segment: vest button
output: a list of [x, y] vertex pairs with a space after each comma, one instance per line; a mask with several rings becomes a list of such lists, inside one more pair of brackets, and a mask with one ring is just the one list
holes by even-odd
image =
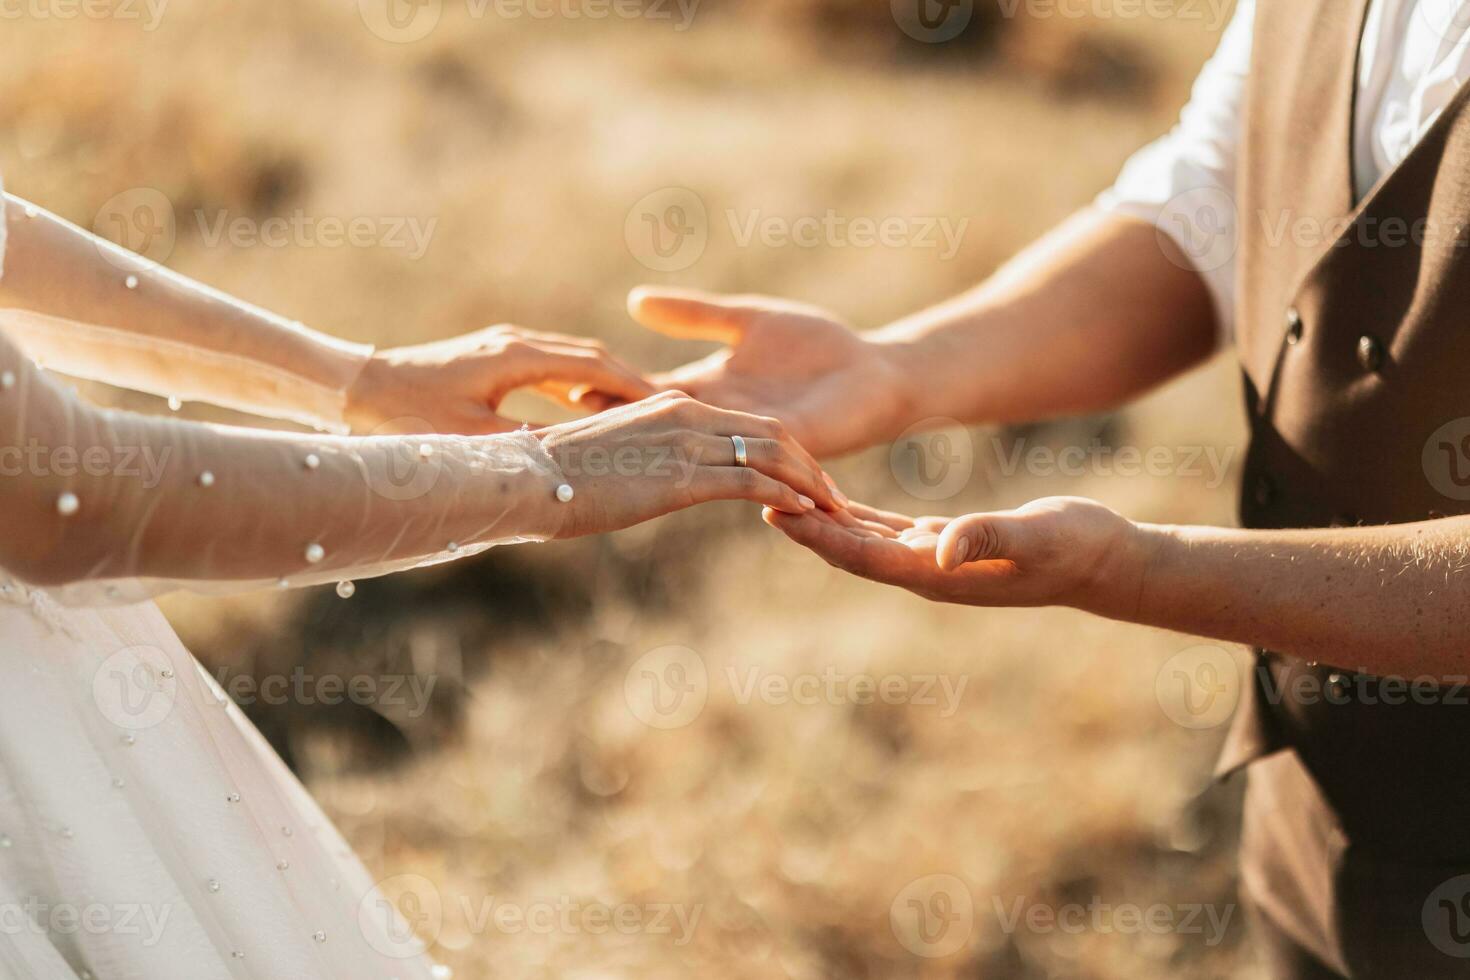
[[1269, 506], [1275, 499], [1276, 495], [1275, 486], [1269, 477], [1263, 476], [1257, 478], [1253, 485], [1252, 496], [1257, 505], [1263, 507]]
[[1370, 335], [1364, 335], [1358, 339], [1357, 348], [1357, 359], [1363, 370], [1370, 372], [1376, 372], [1383, 363], [1383, 351], [1381, 343], [1375, 338]]
[[1301, 340], [1303, 333], [1303, 320], [1299, 311], [1296, 307], [1290, 307], [1286, 314], [1286, 329], [1285, 340], [1290, 345], [1296, 345]]

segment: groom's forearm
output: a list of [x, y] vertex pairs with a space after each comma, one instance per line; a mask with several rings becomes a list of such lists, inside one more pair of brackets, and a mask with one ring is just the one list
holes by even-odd
[[1308, 660], [1379, 675], [1449, 678], [1470, 676], [1470, 516], [1411, 524], [1364, 528], [1270, 531], [1143, 525], [1137, 554], [1144, 570], [1137, 596], [1117, 596], [1120, 605], [1104, 613], [1145, 624], [1262, 647]]
[[946, 417], [969, 423], [1004, 423], [1099, 411], [1123, 403], [1202, 361], [1213, 350], [1217, 334], [1216, 315], [1203, 279], [1177, 254], [1169, 255], [1154, 227], [1137, 219], [1086, 210], [1029, 247], [975, 290], [865, 336], [884, 345], [908, 382], [906, 410], [914, 415], [897, 428], [923, 418]]

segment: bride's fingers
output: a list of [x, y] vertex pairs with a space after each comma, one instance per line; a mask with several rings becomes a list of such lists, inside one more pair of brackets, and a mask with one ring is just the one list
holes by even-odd
[[[792, 447], [778, 440], [759, 437], [742, 437], [745, 445], [748, 466], [790, 485], [828, 509], [838, 508], [832, 489], [818, 465], [803, 453], [796, 453]], [[719, 466], [736, 467], [734, 441], [728, 436], [701, 433], [694, 436], [693, 458], [700, 463]]]
[[629, 401], [635, 401], [656, 393], [653, 385], [636, 372], [617, 361], [605, 352], [591, 348], [572, 348], [532, 344], [536, 352], [535, 362], [527, 366], [525, 381], [539, 386], [565, 385], [569, 391], [572, 386], [581, 386]]
[[816, 507], [816, 502], [784, 483], [754, 469], [716, 466], [699, 466], [694, 468], [689, 490], [693, 502], [700, 503], [718, 500], [749, 500], [788, 514], [802, 514], [810, 512]]
[[747, 441], [766, 440], [776, 442], [783, 452], [796, 458], [820, 478], [821, 486], [811, 495], [829, 509], [846, 507], [850, 502], [829, 477], [815, 458], [789, 434], [780, 420], [696, 403], [700, 408], [703, 418], [715, 424], [704, 431], [712, 431], [726, 438], [737, 434]]

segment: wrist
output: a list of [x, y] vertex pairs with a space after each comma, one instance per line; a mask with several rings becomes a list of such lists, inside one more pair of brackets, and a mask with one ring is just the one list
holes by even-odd
[[877, 389], [866, 392], [865, 397], [876, 413], [872, 422], [874, 443], [894, 439], [917, 422], [936, 416], [929, 409], [923, 382], [926, 375], [925, 355], [916, 341], [908, 338], [887, 336], [882, 331], [859, 335], [875, 366]]
[[392, 393], [395, 387], [393, 363], [381, 352], [375, 351], [368, 356], [344, 392], [342, 417], [354, 432], [365, 432], [376, 428], [396, 414], [388, 408], [393, 400]]
[[1075, 601], [1067, 604], [1078, 609], [1118, 621], [1142, 623], [1147, 621], [1148, 593], [1152, 582], [1156, 580], [1158, 567], [1177, 542], [1177, 529], [1171, 526], [1133, 522], [1120, 518], [1124, 524], [1104, 548], [1101, 560], [1097, 562]]

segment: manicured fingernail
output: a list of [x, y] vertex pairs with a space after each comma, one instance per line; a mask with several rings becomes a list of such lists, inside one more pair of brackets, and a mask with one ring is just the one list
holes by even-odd
[[799, 502], [800, 502], [804, 509], [810, 510], [815, 508], [815, 502], [810, 498], [804, 495], [798, 495]]
[[957, 540], [954, 554], [955, 558], [954, 563], [956, 566], [962, 564], [968, 560], [970, 543], [968, 538], [962, 536]]

